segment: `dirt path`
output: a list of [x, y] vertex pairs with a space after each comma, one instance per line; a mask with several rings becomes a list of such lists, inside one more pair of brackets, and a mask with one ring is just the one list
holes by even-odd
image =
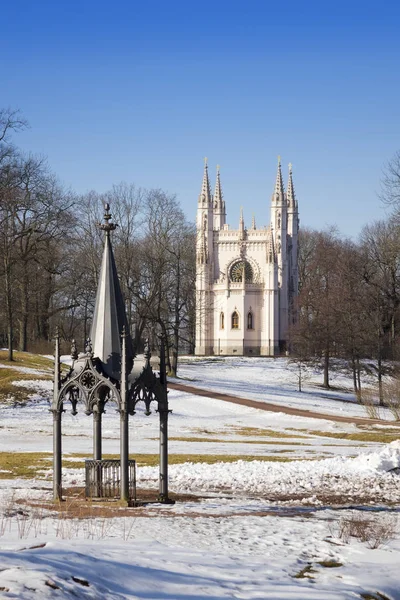
[[202, 389], [183, 383], [172, 382], [168, 381], [168, 388], [191, 393], [195, 395], [212, 398], [265, 411], [281, 413], [297, 416], [319, 419], [330, 420], [336, 422], [340, 422], [364, 425], [381, 424], [385, 423], [389, 424], [393, 423], [376, 419], [371, 419], [359, 417], [348, 417], [339, 415], [327, 414], [275, 404], [267, 402], [261, 402]]

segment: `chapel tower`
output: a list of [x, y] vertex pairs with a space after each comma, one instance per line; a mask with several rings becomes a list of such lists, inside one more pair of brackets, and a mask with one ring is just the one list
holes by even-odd
[[298, 292], [297, 254], [298, 250], [298, 206], [294, 190], [291, 165], [289, 169], [288, 192], [284, 188], [280, 158], [279, 158], [275, 185], [271, 201], [270, 225], [257, 229], [253, 216], [251, 227], [246, 229], [242, 208], [237, 229], [231, 229], [226, 222], [226, 209], [221, 186], [220, 171], [218, 166], [214, 196], [211, 192], [207, 161], [205, 162], [201, 192], [198, 200], [197, 223], [196, 270], [196, 355], [262, 355], [273, 356], [287, 350], [289, 325], [295, 320], [294, 300]]

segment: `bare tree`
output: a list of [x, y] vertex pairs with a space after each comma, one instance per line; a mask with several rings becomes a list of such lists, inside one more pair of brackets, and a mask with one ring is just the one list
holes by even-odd
[[295, 353], [304, 357], [305, 355], [322, 357], [324, 377], [323, 382], [324, 387], [330, 388], [329, 378], [330, 362], [331, 354], [336, 352], [337, 320], [337, 313], [335, 303], [338, 293], [338, 278], [341, 243], [335, 230], [325, 232], [311, 231], [303, 231], [299, 240], [300, 254], [300, 292], [298, 302], [298, 321], [292, 329], [292, 337]]
[[380, 199], [386, 204], [393, 205], [398, 213], [400, 206], [400, 151], [397, 151], [391, 160], [386, 165], [383, 171], [383, 174], [381, 182], [381, 188]]

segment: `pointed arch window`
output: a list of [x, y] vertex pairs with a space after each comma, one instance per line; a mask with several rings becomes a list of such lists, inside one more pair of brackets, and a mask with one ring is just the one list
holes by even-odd
[[237, 311], [234, 311], [232, 314], [231, 319], [231, 323], [232, 329], [239, 329], [239, 315]]
[[220, 329], [223, 330], [224, 328], [224, 312], [221, 312], [220, 315]]
[[253, 313], [250, 311], [249, 310], [247, 317], [247, 329], [251, 330], [254, 329], [254, 322]]

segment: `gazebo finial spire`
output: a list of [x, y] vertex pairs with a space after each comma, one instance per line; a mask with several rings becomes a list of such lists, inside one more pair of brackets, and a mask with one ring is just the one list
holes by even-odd
[[117, 224], [110, 222], [112, 217], [111, 213], [110, 212], [110, 204], [107, 202], [105, 202], [104, 207], [104, 223], [99, 223], [98, 225], [100, 229], [106, 232], [107, 237], [109, 236], [110, 232], [111, 231], [115, 230], [117, 228]]
[[117, 224], [111, 222], [110, 204], [105, 202], [104, 223], [99, 224], [99, 228], [106, 232], [102, 262], [100, 270], [95, 306], [90, 337], [93, 348], [93, 353], [101, 362], [106, 375], [120, 381], [121, 371], [121, 336], [124, 325], [127, 337], [126, 344], [128, 373], [130, 372], [133, 362], [133, 346], [131, 338], [121, 289], [114, 258], [110, 236], [110, 232], [116, 229]]

